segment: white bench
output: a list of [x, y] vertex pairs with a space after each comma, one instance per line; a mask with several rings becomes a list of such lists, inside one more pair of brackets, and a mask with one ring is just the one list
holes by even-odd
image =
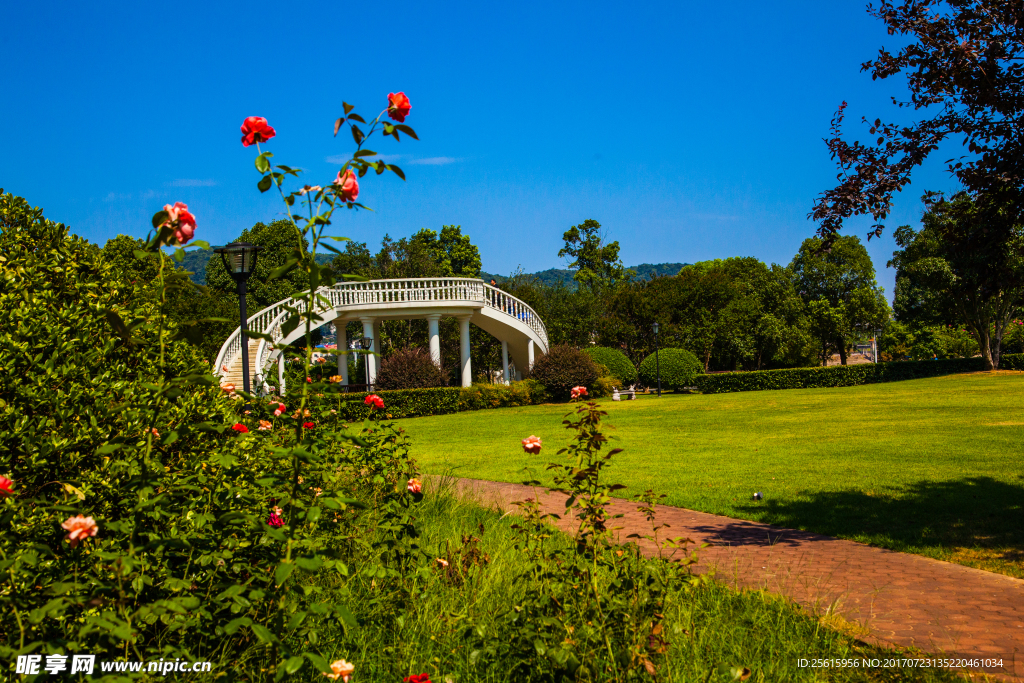
[[[635, 390], [631, 389], [622, 390], [621, 393], [618, 388], [613, 389], [612, 401], [629, 400], [635, 400]], [[624, 395], [625, 399], [622, 398]]]

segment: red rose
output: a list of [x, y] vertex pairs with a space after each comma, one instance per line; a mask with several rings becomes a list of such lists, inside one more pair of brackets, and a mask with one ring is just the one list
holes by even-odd
[[243, 423], [237, 423], [230, 428], [239, 433], [248, 433], [248, 429]]
[[340, 196], [343, 201], [350, 202], [356, 201], [359, 193], [359, 186], [354, 172], [350, 169], [346, 169], [343, 174], [340, 170], [333, 184], [340, 187]]
[[384, 409], [384, 403], [382, 398], [375, 394], [371, 394], [366, 396], [364, 400], [364, 404], [368, 406], [375, 410]]
[[534, 454], [539, 454], [542, 447], [542, 442], [540, 438], [534, 435], [532, 435], [527, 438], [522, 440], [524, 451]]
[[312, 429], [316, 426], [314, 422], [304, 422], [302, 426], [306, 429]]
[[403, 683], [431, 683], [428, 673], [423, 673], [418, 675], [414, 675], [407, 677], [403, 678]]
[[5, 496], [11, 495], [12, 491], [13, 481], [5, 476], [0, 476], [0, 497]]
[[276, 131], [270, 126], [265, 118], [261, 117], [252, 116], [245, 119], [241, 127], [241, 132], [243, 133], [242, 142], [246, 147], [259, 142], [264, 142], [276, 136]]
[[389, 101], [388, 112], [389, 117], [398, 122], [404, 122], [405, 118], [409, 113], [411, 109], [410, 101], [403, 91], [398, 93], [389, 93], [388, 98]]

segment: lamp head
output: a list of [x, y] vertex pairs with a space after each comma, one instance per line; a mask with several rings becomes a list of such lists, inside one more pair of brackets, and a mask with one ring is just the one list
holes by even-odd
[[369, 350], [372, 348], [373, 340], [372, 338], [363, 337], [359, 342], [360, 347], [364, 350]]
[[258, 252], [263, 248], [247, 242], [234, 242], [226, 246], [217, 248], [214, 252], [220, 254], [224, 266], [228, 273], [236, 282], [241, 283], [247, 281], [254, 271], [258, 254]]
[[659, 332], [659, 324], [656, 320], [652, 326], [653, 332], [656, 336]]

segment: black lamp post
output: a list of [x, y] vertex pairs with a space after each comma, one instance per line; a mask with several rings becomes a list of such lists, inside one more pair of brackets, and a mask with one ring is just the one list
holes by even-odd
[[656, 359], [656, 366], [658, 387], [657, 392], [659, 398], [661, 395], [660, 366], [660, 359], [658, 351], [658, 341], [659, 325], [657, 321], [655, 321], [652, 327], [654, 335], [656, 351], [655, 353]]
[[246, 393], [250, 393], [249, 361], [248, 352], [248, 338], [246, 334], [247, 319], [246, 312], [246, 282], [254, 271], [258, 253], [261, 247], [245, 242], [235, 242], [228, 245], [214, 249], [215, 253], [220, 254], [224, 266], [228, 273], [236, 282], [240, 305], [240, 329], [243, 372], [243, 389]]

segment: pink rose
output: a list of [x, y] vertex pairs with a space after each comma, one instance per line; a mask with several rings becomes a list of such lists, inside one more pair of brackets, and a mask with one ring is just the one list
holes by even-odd
[[571, 398], [575, 400], [581, 396], [587, 396], [588, 394], [586, 387], [582, 386], [578, 386], [571, 389]]
[[416, 478], [412, 478], [407, 483], [407, 491], [412, 493], [417, 494], [421, 493], [422, 489], [422, 482]]
[[185, 244], [193, 237], [196, 227], [195, 217], [188, 210], [187, 205], [181, 202], [176, 202], [173, 206], [168, 204], [164, 206], [164, 211], [168, 213], [169, 219], [164, 225], [172, 225], [175, 229], [175, 238], [179, 244]]
[[12, 491], [13, 481], [5, 476], [0, 476], [0, 497], [12, 495]]
[[411, 109], [410, 101], [403, 91], [398, 93], [389, 93], [388, 98], [389, 101], [388, 112], [389, 117], [398, 122], [404, 122], [405, 118], [409, 113]]
[[359, 188], [355, 173], [351, 169], [347, 169], [343, 172], [339, 172], [333, 184], [340, 187], [339, 195], [343, 201], [350, 202], [356, 201], [359, 193]]
[[343, 659], [331, 663], [332, 673], [325, 673], [324, 676], [332, 680], [337, 680], [340, 678], [344, 683], [348, 683], [355, 670], [354, 665]]
[[436, 558], [436, 562], [439, 566], [443, 568], [447, 568], [449, 565], [448, 561], [442, 558]]
[[272, 430], [272, 423], [269, 421], [260, 419], [259, 422], [258, 430], [263, 431]]
[[542, 444], [541, 439], [534, 435], [532, 435], [527, 438], [522, 440], [524, 451], [534, 454], [538, 454], [541, 450]]
[[98, 530], [98, 526], [92, 517], [85, 517], [80, 515], [69, 518], [60, 525], [69, 532], [66, 538], [74, 549], [82, 539], [96, 536]]

